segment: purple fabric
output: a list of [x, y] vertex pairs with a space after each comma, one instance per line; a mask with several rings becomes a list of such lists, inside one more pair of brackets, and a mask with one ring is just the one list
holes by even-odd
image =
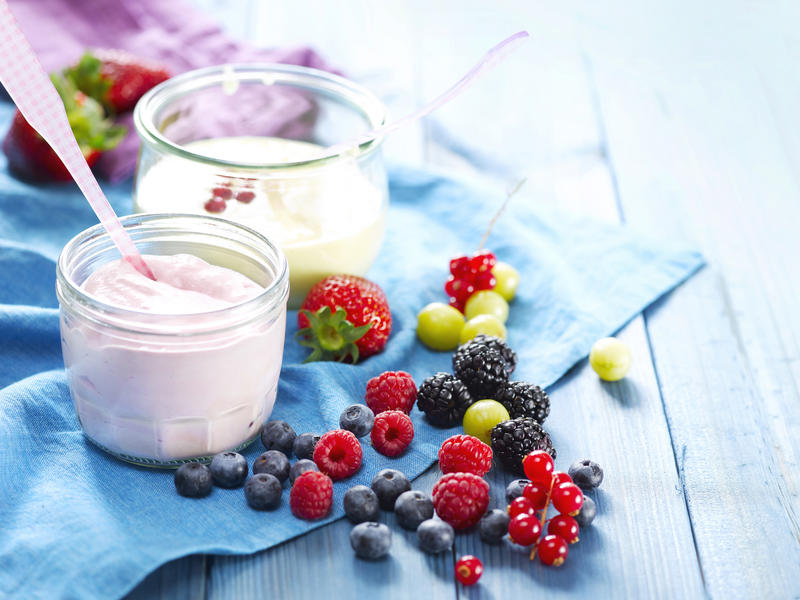
[[[49, 72], [60, 69], [76, 61], [87, 48], [120, 48], [167, 65], [176, 74], [199, 67], [236, 62], [276, 62], [300, 65], [336, 72], [316, 53], [308, 47], [262, 49], [230, 39], [217, 24], [181, 0], [7, 0], [12, 11], [37, 53], [43, 65]], [[134, 172], [139, 141], [133, 129], [131, 116], [127, 115], [119, 120], [129, 127], [129, 134], [117, 148], [103, 155], [98, 166], [99, 174], [115, 181], [128, 177]]]

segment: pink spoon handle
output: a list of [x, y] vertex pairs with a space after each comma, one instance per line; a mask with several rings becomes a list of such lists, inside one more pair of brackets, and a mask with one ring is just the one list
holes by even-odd
[[6, 0], [0, 0], [0, 80], [26, 120], [49, 144], [65, 165], [125, 260], [150, 279], [155, 279], [113, 210], [94, 177], [79, 147], [70, 127], [63, 104], [56, 90], [10, 11]]

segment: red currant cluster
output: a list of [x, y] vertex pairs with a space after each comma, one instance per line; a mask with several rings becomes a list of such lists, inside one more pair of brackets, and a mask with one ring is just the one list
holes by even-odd
[[[572, 480], [569, 474], [562, 472], [554, 472], [554, 461], [546, 451], [536, 451], [527, 455], [523, 461], [523, 468], [530, 482], [523, 490], [523, 495], [515, 499], [508, 507], [508, 514], [511, 519], [508, 528], [509, 536], [512, 542], [525, 546], [536, 544], [531, 553], [531, 561], [538, 555], [540, 560], [545, 565], [560, 566], [568, 556], [568, 545], [577, 542], [579, 538], [579, 525], [573, 517], [580, 511], [584, 500], [582, 491]], [[547, 509], [551, 505], [562, 514], [546, 520]], [[547, 523], [547, 535], [541, 535]]]
[[488, 250], [479, 250], [470, 257], [465, 255], [454, 257], [449, 264], [451, 274], [445, 284], [445, 290], [449, 297], [449, 304], [462, 312], [468, 299], [477, 291], [494, 289], [497, 282], [492, 270], [497, 263], [495, 255]]
[[[234, 189], [231, 188], [232, 184], [225, 184], [225, 185], [213, 188], [211, 191], [211, 197], [204, 205], [205, 210], [210, 213], [222, 213], [227, 207], [227, 202], [234, 198]], [[251, 202], [255, 197], [254, 190], [253, 192], [246, 183], [245, 188], [235, 193], [235, 200], [246, 205]]]

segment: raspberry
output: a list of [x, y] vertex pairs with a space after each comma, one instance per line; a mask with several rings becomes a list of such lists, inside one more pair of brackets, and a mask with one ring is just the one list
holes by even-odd
[[293, 514], [299, 518], [311, 520], [324, 517], [330, 512], [333, 493], [332, 480], [325, 474], [314, 471], [307, 471], [299, 476], [295, 481], [290, 493], [290, 507]]
[[340, 429], [326, 432], [317, 443], [314, 450], [313, 459], [320, 471], [334, 480], [342, 479], [353, 474], [360, 468], [362, 461], [362, 449], [358, 440], [352, 432]]
[[451, 473], [444, 475], [433, 487], [433, 500], [435, 509], [440, 518], [451, 525], [455, 529], [464, 529], [475, 525], [486, 511], [489, 501], [489, 485], [483, 478], [471, 473]]
[[402, 371], [388, 371], [370, 379], [367, 383], [365, 401], [368, 407], [376, 414], [389, 410], [399, 410], [409, 414], [413, 407], [417, 396], [417, 388], [410, 374]]
[[376, 416], [371, 435], [371, 441], [377, 452], [389, 457], [399, 456], [409, 445], [414, 437], [414, 429], [410, 417], [404, 412], [397, 410], [390, 410], [382, 412]]
[[438, 454], [439, 465], [442, 473], [461, 472], [470, 473], [483, 477], [492, 467], [492, 451], [490, 447], [473, 436], [465, 435], [456, 435], [447, 439], [440, 448]]

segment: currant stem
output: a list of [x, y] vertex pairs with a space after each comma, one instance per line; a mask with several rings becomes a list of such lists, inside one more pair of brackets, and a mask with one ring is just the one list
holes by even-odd
[[519, 190], [527, 180], [527, 178], [523, 178], [508, 192], [506, 197], [500, 208], [491, 220], [488, 227], [481, 240], [478, 250], [479, 251], [483, 248], [490, 234], [495, 223], [504, 211], [510, 200]]
[[[544, 528], [547, 511], [550, 503], [553, 486], [556, 478], [551, 476], [551, 480], [546, 499], [545, 507], [542, 511], [540, 518], [540, 528], [541, 530], [540, 535], [544, 533]], [[535, 559], [538, 547], [538, 542], [532, 550], [530, 556], [531, 561]]]

